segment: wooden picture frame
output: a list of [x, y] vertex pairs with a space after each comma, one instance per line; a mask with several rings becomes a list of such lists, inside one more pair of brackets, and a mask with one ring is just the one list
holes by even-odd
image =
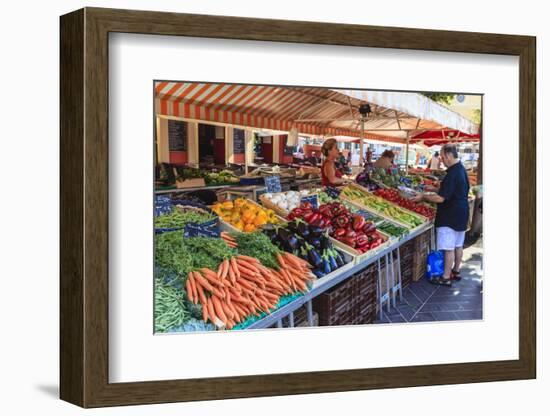
[[[61, 105], [60, 250], [60, 398], [83, 407], [93, 407], [328, 392], [536, 378], [536, 142], [535, 138], [536, 116], [536, 41], [534, 37], [523, 36], [398, 28], [153, 12], [91, 8], [85, 8], [63, 16], [60, 20]], [[297, 373], [126, 383], [109, 383], [108, 376], [108, 61], [108, 36], [110, 32], [286, 42], [510, 55], [519, 56], [520, 86], [520, 176], [519, 329], [519, 360]]]

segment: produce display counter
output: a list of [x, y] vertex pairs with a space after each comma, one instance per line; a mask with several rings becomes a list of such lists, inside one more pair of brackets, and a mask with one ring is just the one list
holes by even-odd
[[301, 307], [306, 305], [309, 323], [312, 323], [312, 307], [311, 302], [315, 297], [339, 284], [351, 276], [357, 273], [383, 258], [387, 258], [388, 254], [397, 249], [403, 244], [417, 237], [423, 233], [434, 228], [431, 223], [426, 223], [422, 226], [418, 227], [399, 241], [394, 240], [392, 244], [386, 247], [362, 262], [355, 264], [350, 267], [345, 267], [315, 281], [309, 291], [302, 296], [287, 304], [263, 318], [255, 321], [245, 329], [257, 329], [268, 328], [274, 325], [282, 326], [280, 322], [283, 318], [288, 317], [292, 327], [293, 319], [293, 313]]
[[155, 190], [155, 194], [166, 194], [182, 192], [186, 192], [202, 190], [215, 190], [233, 188], [235, 187], [235, 184], [231, 185], [226, 185], [203, 186], [184, 188], [176, 188], [176, 187], [169, 189], [159, 189]]

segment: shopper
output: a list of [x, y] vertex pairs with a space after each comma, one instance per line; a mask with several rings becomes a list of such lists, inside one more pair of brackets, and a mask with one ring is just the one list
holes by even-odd
[[366, 156], [366, 163], [371, 163], [372, 161], [372, 151], [369, 146], [367, 149]]
[[458, 158], [458, 153], [455, 145], [447, 144], [441, 148], [441, 160], [447, 168], [446, 175], [441, 183], [437, 194], [419, 194], [412, 199], [416, 202], [426, 201], [438, 204], [435, 221], [437, 244], [438, 249], [444, 251], [445, 257], [444, 275], [440, 278], [431, 280], [432, 283], [451, 286], [453, 280], [460, 280], [460, 267], [462, 259], [464, 241], [469, 215], [468, 197], [469, 187], [468, 177], [464, 167]]
[[334, 139], [328, 139], [323, 143], [321, 151], [325, 158], [321, 168], [322, 184], [324, 186], [337, 186], [342, 185], [346, 182], [342, 177], [342, 173], [336, 166], [336, 161], [339, 156], [339, 151], [337, 145], [337, 141]]
[[313, 151], [308, 159], [308, 161], [311, 165], [316, 166], [318, 165], [319, 161], [319, 160], [316, 155], [316, 153], [317, 152]]
[[430, 160], [428, 164], [429, 169], [433, 170], [437, 170], [440, 169], [441, 161], [441, 160], [439, 156], [439, 152], [436, 151], [433, 156]]
[[377, 168], [388, 169], [392, 167], [394, 163], [394, 161], [395, 155], [393, 151], [389, 150], [385, 150], [377, 160], [372, 164], [373, 168]]
[[338, 168], [342, 174], [349, 174], [351, 173], [351, 169], [349, 168], [347, 158], [344, 156], [342, 151], [340, 151], [336, 163], [337, 170]]

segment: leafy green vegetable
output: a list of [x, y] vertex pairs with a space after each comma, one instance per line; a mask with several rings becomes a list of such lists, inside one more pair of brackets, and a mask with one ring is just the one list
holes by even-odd
[[174, 231], [155, 235], [155, 263], [159, 267], [175, 274], [184, 282], [189, 272], [195, 270], [205, 267], [215, 270], [224, 259], [229, 258], [236, 252], [233, 249], [229, 248], [223, 240], [218, 238], [198, 237], [183, 238], [183, 233], [180, 231]]
[[155, 228], [173, 228], [182, 227], [189, 223], [202, 223], [207, 222], [216, 218], [215, 215], [202, 209], [193, 207], [174, 207], [172, 211], [169, 214], [161, 215], [155, 218]]
[[281, 251], [272, 243], [267, 235], [260, 231], [249, 233], [237, 233], [234, 237], [238, 246], [238, 252], [241, 254], [256, 258], [265, 266], [271, 268], [278, 270], [279, 266], [276, 256], [276, 254]]

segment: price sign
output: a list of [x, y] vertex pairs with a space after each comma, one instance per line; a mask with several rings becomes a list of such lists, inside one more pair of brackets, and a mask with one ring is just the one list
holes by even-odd
[[268, 193], [277, 193], [282, 192], [282, 189], [279, 176], [266, 176], [264, 179], [265, 185]]
[[183, 121], [175, 120], [168, 120], [168, 128], [169, 150], [172, 151], [187, 151], [187, 123]]
[[209, 237], [216, 238], [220, 236], [220, 231], [218, 225], [210, 225], [206, 226], [202, 224], [195, 224], [189, 223], [185, 225], [183, 233], [185, 238], [192, 237]]
[[314, 209], [317, 209], [319, 206], [318, 195], [316, 194], [312, 194], [314, 195], [310, 195], [302, 196], [301, 199], [301, 203], [308, 202], [312, 205]]
[[245, 153], [245, 130], [243, 129], [238, 129], [236, 127], [233, 131], [233, 153], [236, 154], [240, 154]]

